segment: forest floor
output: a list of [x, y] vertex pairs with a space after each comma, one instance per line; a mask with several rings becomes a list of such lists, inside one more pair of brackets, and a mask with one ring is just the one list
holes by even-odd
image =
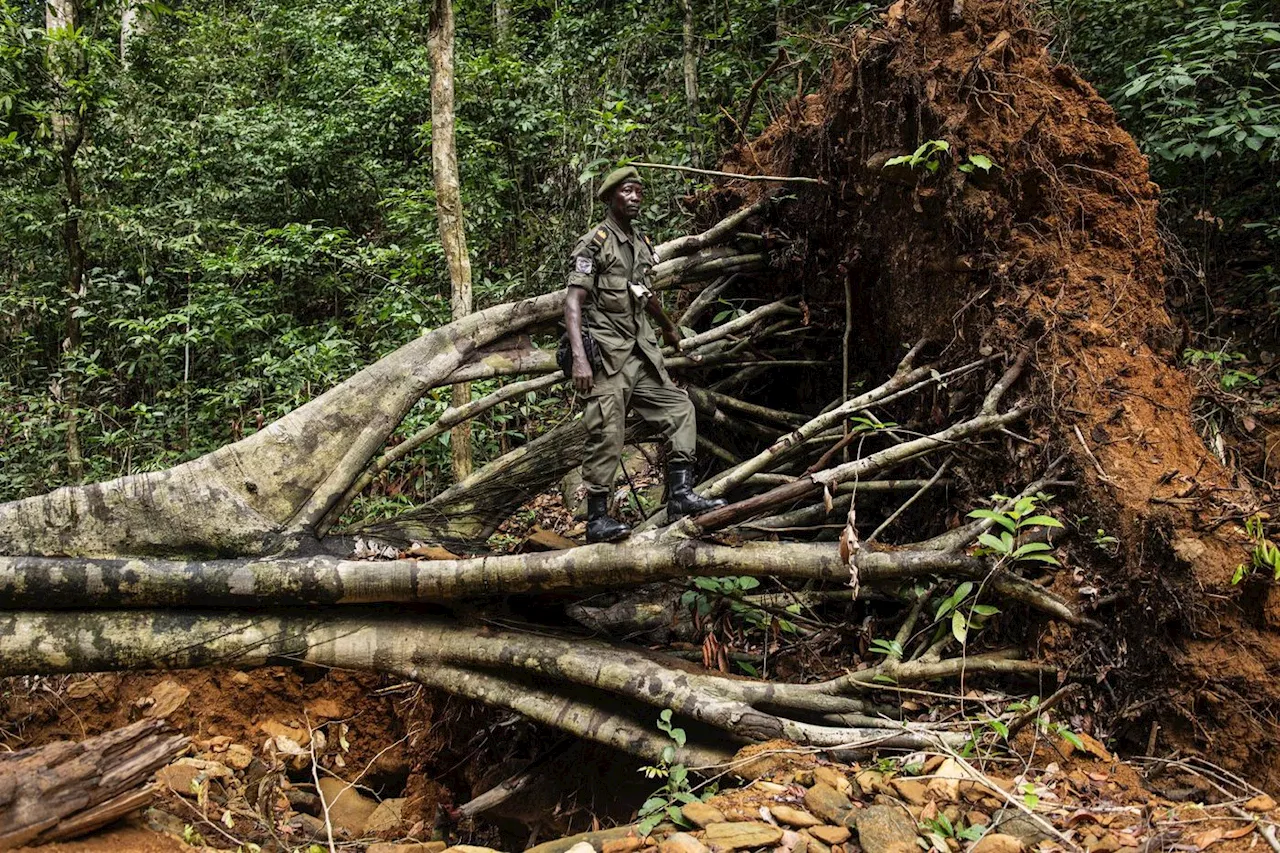
[[[268, 668], [250, 672], [214, 670], [40, 679], [27, 694], [10, 693], [4, 700], [6, 747], [34, 746], [60, 739], [78, 740], [144, 716], [161, 716], [192, 739], [187, 753], [157, 774], [155, 803], [142, 814], [78, 840], [23, 849], [46, 851], [163, 853], [196, 849], [331, 849], [317, 790], [326, 793], [334, 850], [421, 853], [460, 843], [506, 851], [536, 847], [542, 853], [562, 853], [581, 841], [605, 853], [639, 850], [750, 850], [899, 853], [922, 849], [939, 853], [1080, 850], [1097, 853], [1274, 849], [1276, 801], [1222, 768], [1196, 758], [1125, 762], [1088, 734], [1061, 734], [1034, 722], [1013, 735], [1007, 748], [977, 757], [931, 753], [891, 754], [860, 764], [836, 764], [782, 741], [750, 746], [694, 792], [708, 800], [684, 808], [685, 827], [661, 824], [644, 840], [627, 821], [645, 791], [661, 784], [643, 779], [625, 759], [595, 755], [600, 778], [579, 772], [589, 789], [556, 789], [554, 766], [535, 792], [511, 799], [494, 815], [456, 823], [449, 816], [458, 800], [494, 785], [511, 771], [506, 729], [519, 724], [465, 708], [423, 688], [350, 673]], [[968, 695], [975, 720], [992, 696], [973, 688]], [[310, 774], [314, 749], [321, 769], [320, 788]], [[564, 746], [581, 772], [582, 753]], [[899, 699], [911, 708], [927, 696]]]

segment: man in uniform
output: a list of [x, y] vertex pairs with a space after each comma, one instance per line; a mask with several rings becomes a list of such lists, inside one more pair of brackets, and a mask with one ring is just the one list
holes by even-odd
[[[572, 354], [572, 383], [586, 398], [587, 455], [581, 468], [588, 495], [587, 542], [613, 542], [629, 536], [631, 528], [608, 515], [608, 500], [623, 447], [625, 415], [629, 407], [668, 443], [667, 512], [670, 520], [725, 505], [724, 499], [705, 499], [692, 491], [696, 426], [694, 409], [686, 393], [672, 384], [646, 313], [659, 322], [665, 343], [676, 347], [680, 334], [648, 286], [652, 267], [659, 261], [649, 240], [632, 226], [643, 200], [643, 186], [635, 167], [624, 167], [607, 174], [597, 195], [608, 207], [606, 219], [582, 237], [574, 248], [565, 309], [565, 323]], [[600, 366], [594, 369], [582, 340], [584, 329], [595, 340]]]

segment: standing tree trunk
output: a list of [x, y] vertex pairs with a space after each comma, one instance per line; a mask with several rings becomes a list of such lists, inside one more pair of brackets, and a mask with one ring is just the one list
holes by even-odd
[[505, 47], [509, 41], [511, 33], [511, 0], [495, 0], [494, 8], [495, 40], [499, 47]]
[[683, 69], [685, 93], [687, 104], [687, 119], [691, 160], [698, 166], [698, 145], [696, 136], [698, 124], [697, 54], [696, 40], [694, 30], [694, 16], [692, 0], [681, 0], [683, 15]]
[[64, 410], [68, 479], [77, 484], [83, 479], [83, 464], [78, 429], [78, 414], [80, 379], [75, 361], [81, 345], [80, 309], [86, 291], [85, 266], [80, 230], [81, 187], [75, 159], [83, 138], [83, 115], [79, 99], [73, 94], [75, 82], [86, 74], [86, 57], [78, 42], [79, 11], [78, 0], [48, 0], [45, 7], [48, 69], [54, 95], [51, 116], [52, 139], [60, 162], [64, 194], [62, 236], [67, 259], [65, 337], [63, 342], [61, 380]]
[[[432, 122], [432, 157], [440, 236], [450, 273], [452, 293], [452, 318], [456, 320], [472, 312], [471, 268], [466, 246], [455, 138], [454, 89], [454, 21], [451, 0], [436, 0], [430, 20], [428, 42], [431, 70]], [[471, 474], [472, 464], [470, 423], [462, 423], [450, 431], [454, 479], [459, 482]], [[463, 383], [453, 386], [452, 405], [457, 408], [470, 402], [470, 385]]]
[[149, 20], [140, 0], [122, 0], [121, 10], [120, 58], [122, 67], [126, 72], [130, 68], [133, 43], [137, 37], [145, 33], [148, 29]]

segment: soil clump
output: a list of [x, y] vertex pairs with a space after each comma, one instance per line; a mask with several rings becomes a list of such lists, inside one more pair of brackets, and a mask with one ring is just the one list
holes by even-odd
[[[852, 363], [882, 367], [922, 336], [936, 338], [959, 357], [1030, 349], [1036, 410], [1028, 434], [1008, 442], [1006, 463], [971, 477], [975, 493], [1006, 492], [1065, 455], [1077, 487], [1068, 504], [1078, 527], [1053, 589], [1084, 604], [1101, 624], [1084, 631], [1054, 625], [1038, 638], [1040, 651], [1096, 687], [1107, 708], [1099, 731], [1143, 752], [1154, 724], [1160, 749], [1197, 750], [1258, 781], [1280, 781], [1273, 710], [1280, 697], [1272, 677], [1280, 663], [1280, 601], [1273, 586], [1248, 580], [1243, 591], [1230, 585], [1237, 566], [1251, 559], [1243, 521], [1257, 506], [1248, 482], [1210, 453], [1194, 425], [1194, 387], [1174, 361], [1180, 335], [1164, 309], [1163, 249], [1156, 223], [1158, 187], [1149, 180], [1145, 159], [1104, 100], [1068, 66], [1055, 62], [1035, 21], [1017, 4], [970, 2], [955, 16], [945, 4], [898, 2], [880, 27], [858, 32], [818, 93], [796, 100], [759, 138], [741, 144], [724, 167], [740, 173], [817, 176], [824, 185], [791, 187], [771, 221], [773, 237], [788, 243], [779, 280], [800, 283], [806, 306], [831, 349], [844, 325], [845, 291], [852, 297]], [[733, 208], [764, 191], [755, 184], [702, 197], [712, 211]]]

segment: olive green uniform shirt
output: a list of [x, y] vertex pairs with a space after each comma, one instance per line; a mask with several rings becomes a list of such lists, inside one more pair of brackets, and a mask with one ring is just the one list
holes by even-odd
[[[629, 289], [629, 282], [647, 283], [650, 270], [658, 261], [649, 245], [636, 230], [630, 235], [610, 216], [581, 238], [575, 247], [567, 286], [583, 288], [588, 293], [583, 316], [584, 330], [590, 332], [599, 347], [606, 375], [612, 375], [622, 369], [627, 358], [635, 351], [665, 376], [661, 353], [642, 301], [634, 296]], [[603, 245], [593, 256], [590, 248], [593, 235], [604, 231]]]
[[[670, 380], [643, 302], [630, 291], [629, 282], [647, 283], [650, 269], [658, 260], [638, 231], [629, 236], [611, 216], [581, 238], [574, 249], [567, 285], [587, 291], [582, 327], [595, 338], [602, 357], [602, 367], [596, 371], [583, 417], [587, 430], [586, 455], [581, 469], [589, 493], [600, 495], [611, 491], [624, 442], [626, 413], [630, 410], [666, 440], [669, 462], [693, 463], [696, 440], [696, 417], [688, 395]], [[600, 248], [592, 254], [592, 237], [600, 235]]]

